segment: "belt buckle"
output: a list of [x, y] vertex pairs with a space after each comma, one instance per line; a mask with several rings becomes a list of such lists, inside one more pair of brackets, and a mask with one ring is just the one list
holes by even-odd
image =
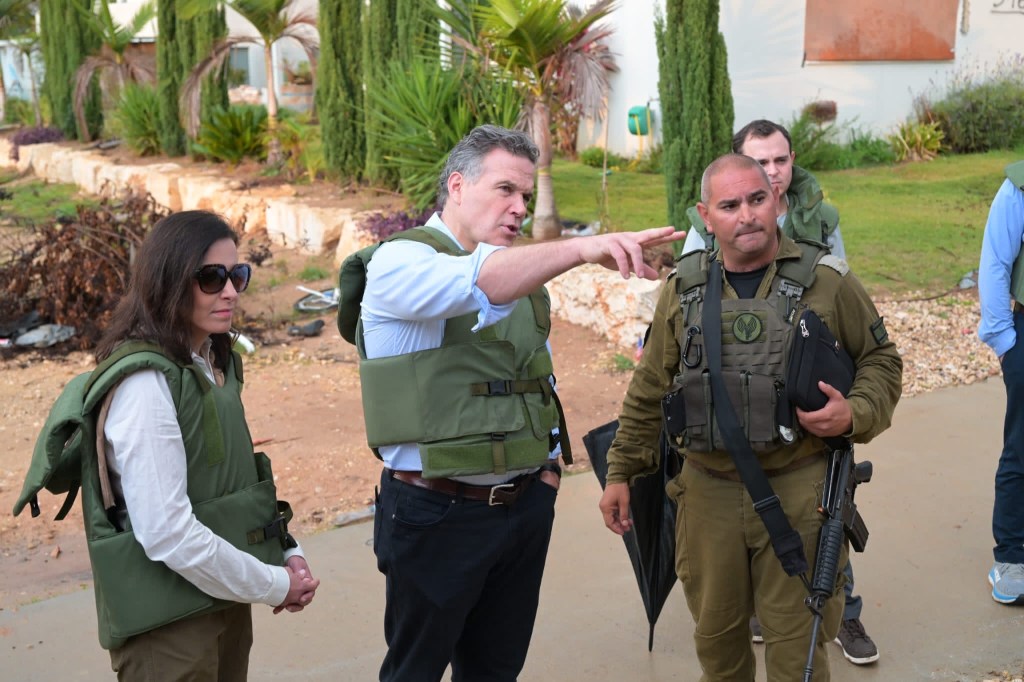
[[515, 483], [506, 483], [500, 484], [491, 487], [488, 499], [489, 506], [495, 506], [504, 504], [506, 503], [499, 500], [495, 500], [495, 493], [501, 489], [508, 489], [513, 490], [517, 487]]

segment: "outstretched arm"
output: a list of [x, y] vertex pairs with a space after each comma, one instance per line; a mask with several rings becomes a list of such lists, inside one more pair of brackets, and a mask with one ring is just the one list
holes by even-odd
[[686, 231], [676, 232], [672, 226], [634, 232], [616, 233], [560, 240], [521, 247], [503, 249], [490, 255], [481, 267], [476, 285], [485, 293], [492, 304], [500, 305], [524, 297], [554, 277], [584, 263], [595, 263], [612, 270], [618, 270], [626, 280], [633, 274], [646, 279], [656, 280], [659, 272], [643, 262], [643, 249], [660, 245], [685, 238]]

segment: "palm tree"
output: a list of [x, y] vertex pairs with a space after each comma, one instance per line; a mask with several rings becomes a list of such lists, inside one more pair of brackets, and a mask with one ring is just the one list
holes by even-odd
[[152, 69], [143, 61], [130, 55], [127, 50], [136, 36], [156, 15], [156, 7], [152, 0], [141, 6], [128, 24], [123, 26], [114, 22], [109, 7], [109, 0], [98, 0], [95, 11], [81, 9], [90, 29], [100, 37], [101, 45], [99, 52], [85, 59], [75, 73], [74, 82], [73, 107], [77, 124], [84, 137], [84, 141], [89, 141], [91, 137], [85, 117], [85, 102], [94, 74], [106, 72], [114, 76], [114, 92], [107, 93], [113, 100], [126, 82], [147, 83], [153, 82], [155, 75]]
[[[187, 19], [201, 12], [211, 10], [222, 4], [238, 13], [256, 29], [262, 44], [268, 83], [267, 87], [268, 165], [280, 162], [280, 142], [277, 138], [278, 106], [273, 77], [274, 71], [272, 47], [275, 42], [287, 38], [293, 39], [300, 44], [309, 59], [312, 72], [316, 73], [316, 62], [319, 48], [317, 40], [309, 34], [307, 27], [312, 27], [315, 34], [317, 23], [315, 14], [307, 12], [292, 12], [296, 0], [182, 0], [181, 16]], [[182, 86], [181, 102], [187, 133], [195, 139], [199, 129], [199, 102], [202, 84], [205, 77], [220, 69], [234, 46], [254, 42], [250, 36], [228, 36], [215, 44], [211, 53], [197, 64]]]
[[518, 81], [524, 93], [524, 123], [539, 148], [537, 191], [532, 230], [535, 239], [550, 239], [560, 236], [561, 228], [555, 203], [551, 173], [552, 152], [551, 129], [551, 111], [570, 101], [582, 115], [600, 117], [603, 113], [608, 87], [608, 74], [617, 70], [614, 59], [602, 41], [611, 34], [612, 29], [594, 25], [616, 9], [616, 0], [600, 0], [584, 12], [571, 9], [565, 0], [491, 0], [490, 5], [478, 5], [470, 12], [465, 2], [451, 2], [452, 11], [443, 14], [452, 30], [452, 42], [466, 52], [491, 61]]
[[[31, 31], [34, 26], [35, 3], [31, 0], [0, 0], [0, 39], [12, 38]], [[0, 69], [0, 123], [6, 118], [6, 86], [2, 69]]]

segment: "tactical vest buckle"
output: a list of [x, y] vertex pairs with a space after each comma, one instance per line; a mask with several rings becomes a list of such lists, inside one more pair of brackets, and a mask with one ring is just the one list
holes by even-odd
[[508, 380], [493, 380], [483, 383], [487, 391], [483, 394], [492, 396], [497, 395], [510, 395], [513, 391], [512, 381]]
[[803, 286], [787, 281], [780, 282], [779, 290], [779, 294], [794, 299], [799, 299], [802, 295], [804, 290]]

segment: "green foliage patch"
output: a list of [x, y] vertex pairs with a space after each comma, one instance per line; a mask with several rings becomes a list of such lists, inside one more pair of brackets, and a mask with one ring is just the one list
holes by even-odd
[[201, 126], [198, 141], [192, 146], [195, 152], [216, 160], [237, 164], [247, 157], [262, 160], [267, 156], [267, 113], [265, 107], [252, 105], [232, 105], [228, 109], [216, 111], [211, 115], [210, 120]]
[[129, 148], [142, 156], [156, 155], [161, 151], [160, 108], [157, 91], [152, 87], [128, 82], [121, 92], [120, 100], [117, 107], [110, 116], [110, 124], [115, 135], [122, 137]]
[[418, 211], [435, 201], [437, 180], [450, 149], [475, 126], [487, 123], [513, 128], [517, 120], [523, 102], [512, 80], [478, 73], [472, 69], [448, 69], [431, 60], [417, 59], [409, 63], [390, 62], [384, 81], [367, 93], [370, 114], [375, 118], [383, 165], [398, 172], [402, 192]]

